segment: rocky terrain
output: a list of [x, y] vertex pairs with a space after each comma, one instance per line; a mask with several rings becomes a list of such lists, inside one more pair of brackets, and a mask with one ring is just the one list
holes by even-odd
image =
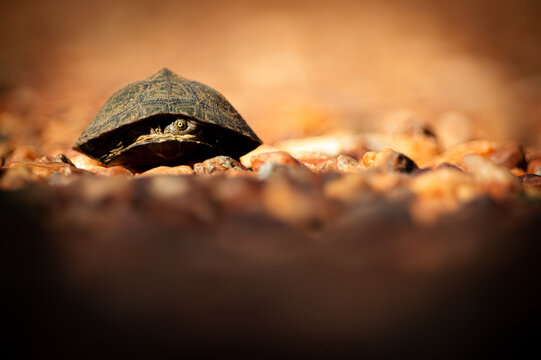
[[[16, 322], [10, 334], [27, 346], [22, 353], [49, 352], [69, 356], [73, 354], [99, 355], [117, 351], [123, 354], [177, 354], [181, 353], [279, 356], [299, 351], [303, 354], [337, 354], [353, 351], [376, 356], [396, 355], [404, 351], [453, 356], [466, 352], [492, 352], [493, 341], [510, 348], [528, 339], [527, 324], [533, 325], [534, 292], [536, 285], [539, 222], [541, 218], [541, 167], [539, 154], [514, 143], [499, 145], [485, 140], [461, 143], [440, 154], [435, 135], [424, 130], [406, 134], [365, 134], [306, 138], [262, 146], [237, 161], [222, 155], [191, 166], [159, 167], [135, 175], [121, 167], [108, 168], [73, 152], [33, 159], [33, 151], [17, 149], [6, 159], [0, 176], [5, 288]], [[408, 155], [390, 149], [374, 150], [386, 146], [409, 148]]]

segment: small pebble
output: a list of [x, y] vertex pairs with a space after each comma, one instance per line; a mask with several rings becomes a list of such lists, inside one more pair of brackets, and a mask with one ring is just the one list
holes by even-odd
[[456, 165], [445, 162], [444, 162], [440, 164], [439, 164], [436, 169], [440, 169], [449, 168], [454, 169], [459, 171], [463, 171], [463, 169]]
[[321, 174], [336, 171], [338, 171], [337, 163], [337, 159], [319, 159], [303, 160], [302, 163], [312, 171], [316, 173]]
[[373, 167], [380, 167], [388, 171], [392, 171], [406, 173], [411, 173], [414, 171], [419, 169], [416, 163], [404, 154], [396, 152], [391, 149], [386, 149], [380, 152], [367, 152], [363, 157], [362, 161], [362, 165], [368, 168]]
[[70, 160], [77, 168], [87, 170], [101, 176], [132, 176], [131, 172], [125, 168], [121, 166], [117, 166], [107, 167], [102, 165], [97, 161], [86, 156], [87, 155], [80, 154], [72, 156]]
[[296, 139], [288, 139], [275, 144], [276, 147], [291, 154], [296, 157], [312, 157], [311, 154], [318, 153], [330, 157], [335, 157], [342, 153], [356, 152], [359, 149], [363, 147], [364, 143], [361, 137], [347, 133], [342, 134], [326, 135]]
[[360, 163], [354, 158], [350, 156], [341, 154], [336, 158], [337, 162], [336, 166], [337, 166], [338, 171], [346, 173], [352, 173], [359, 172], [361, 169]]
[[15, 162], [22, 161], [31, 161], [35, 160], [38, 156], [37, 152], [35, 149], [28, 147], [17, 147], [11, 154], [7, 159], [4, 164], [9, 166], [9, 165]]
[[270, 162], [266, 162], [259, 171], [259, 175], [265, 175], [264, 184], [262, 191], [262, 198], [263, 204], [269, 214], [285, 222], [308, 227], [319, 226], [324, 219], [327, 209], [324, 197], [317, 176], [305, 167], [299, 167], [295, 168], [287, 165]]
[[445, 162], [455, 165], [460, 164], [464, 157], [468, 155], [478, 155], [488, 157], [495, 151], [495, 143], [490, 141], [484, 140], [477, 140], [464, 143], [461, 143], [450, 148], [442, 154], [437, 158], [435, 160], [433, 165], [437, 165]]
[[497, 164], [505, 167], [509, 169], [517, 168], [524, 169], [526, 168], [526, 164], [524, 152], [522, 148], [519, 144], [515, 143], [510, 143], [499, 148], [490, 155], [490, 159]]
[[179, 166], [171, 167], [165, 166], [161, 166], [153, 168], [145, 172], [137, 175], [140, 176], [145, 176], [168, 175], [190, 175], [194, 174], [194, 170], [190, 167], [185, 165], [181, 165]]
[[60, 153], [56, 156], [55, 161], [58, 162], [65, 163], [73, 167], [76, 167], [73, 163], [65, 154], [61, 153]]
[[251, 168], [252, 166], [252, 158], [255, 156], [265, 153], [279, 151], [277, 148], [267, 145], [262, 145], [241, 157], [240, 161], [243, 166], [247, 168]]
[[541, 176], [533, 174], [526, 174], [519, 177], [519, 181], [520, 181], [522, 185], [531, 186], [541, 188]]
[[305, 166], [299, 161], [293, 157], [289, 153], [282, 151], [276, 151], [274, 152], [269, 152], [260, 154], [255, 156], [251, 158], [252, 168], [255, 171], [259, 171], [260, 167], [265, 163], [270, 162], [287, 165], [293, 167], [297, 168], [301, 167], [304, 168]]
[[19, 167], [23, 167], [27, 168], [34, 174], [39, 177], [46, 177], [52, 174], [60, 171], [63, 175], [69, 175], [74, 172], [84, 172], [84, 170], [81, 170], [64, 163], [54, 162], [46, 162], [24, 161], [18, 161], [10, 164], [7, 168], [11, 169]]
[[493, 198], [504, 198], [508, 195], [520, 189], [520, 184], [516, 177], [506, 167], [497, 165], [493, 162], [485, 157], [477, 155], [469, 155], [464, 157], [461, 164], [473, 175], [477, 183], [483, 186]]
[[30, 168], [22, 166], [17, 166], [19, 167], [5, 168], [2, 169], [2, 175], [0, 178], [0, 189], [17, 189], [31, 183], [38, 182], [43, 179], [34, 173]]
[[483, 186], [475, 181], [474, 177], [467, 173], [452, 167], [443, 167], [436, 170], [423, 173], [418, 176], [413, 177], [409, 189], [416, 195], [413, 199], [410, 206], [411, 214], [416, 221], [423, 223], [430, 223], [435, 221], [444, 215], [457, 210], [461, 204], [464, 204], [485, 193]]
[[527, 173], [532, 174], [541, 175], [541, 157], [536, 157], [529, 161], [527, 168]]
[[240, 162], [230, 157], [224, 155], [205, 160], [201, 163], [196, 163], [194, 166], [194, 170], [195, 174], [199, 175], [220, 174], [224, 174], [232, 170], [247, 170]]

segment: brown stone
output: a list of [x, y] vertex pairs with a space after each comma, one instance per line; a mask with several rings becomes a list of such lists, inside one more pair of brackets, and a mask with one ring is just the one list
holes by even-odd
[[231, 170], [247, 170], [240, 162], [230, 157], [224, 155], [205, 160], [201, 163], [196, 163], [194, 166], [194, 170], [195, 174], [199, 175], [220, 174], [224, 174]]
[[252, 168], [255, 171], [259, 171], [260, 167], [266, 162], [270, 162], [287, 165], [293, 167], [306, 167], [302, 163], [293, 157], [289, 153], [282, 151], [278, 151], [274, 152], [269, 152], [260, 154], [255, 156], [251, 158]]
[[17, 161], [19, 162], [14, 162], [9, 165], [8, 169], [23, 167], [27, 168], [35, 175], [39, 177], [46, 177], [52, 175], [53, 173], [60, 172], [64, 175], [69, 175], [74, 172], [78, 172], [82, 173], [84, 170], [77, 169], [69, 165], [64, 163], [54, 162], [45, 162], [23, 161]]
[[145, 172], [137, 175], [142, 176], [146, 176], [167, 175], [190, 175], [194, 174], [194, 170], [190, 167], [185, 165], [181, 165], [175, 167], [161, 166], [153, 168]]
[[[219, 208], [209, 195], [209, 191], [204, 191], [197, 177], [181, 176], [153, 176], [140, 178], [142, 182], [150, 200], [147, 205], [150, 212], [167, 223], [176, 224], [183, 220], [195, 221], [199, 222], [208, 223], [215, 221], [219, 213]], [[213, 184], [217, 181], [223, 181], [223, 179], [212, 178], [209, 182]]]
[[3, 166], [7, 161], [9, 157], [14, 150], [13, 144], [12, 144], [7, 141], [2, 141], [0, 138], [0, 166]]
[[519, 177], [519, 179], [522, 185], [528, 186], [532, 186], [537, 188], [541, 188], [541, 176], [533, 174], [526, 174], [524, 175]]
[[96, 176], [83, 178], [77, 187], [77, 195], [82, 197], [86, 203], [93, 205], [97, 205], [109, 203], [113, 203], [129, 205], [133, 199], [135, 195], [133, 183], [131, 180], [125, 177], [103, 177]]
[[387, 162], [386, 166], [388, 171], [394, 171], [404, 173], [411, 173], [419, 169], [416, 163], [404, 154], [400, 153], [393, 153], [387, 158]]
[[290, 139], [279, 142], [275, 144], [276, 147], [293, 155], [295, 158], [300, 159], [313, 158], [313, 154], [321, 154], [327, 157], [335, 157], [342, 153], [356, 153], [363, 148], [364, 144], [363, 138], [358, 136], [347, 133], [328, 135], [304, 138]]
[[406, 173], [411, 173], [414, 171], [419, 169], [416, 163], [404, 154], [396, 152], [391, 149], [386, 149], [380, 152], [367, 152], [363, 157], [362, 161], [362, 165], [368, 168], [373, 167], [379, 167], [385, 169], [386, 171], [390, 171]]
[[252, 166], [252, 157], [265, 153], [278, 151], [280, 150], [276, 148], [268, 145], [261, 145], [252, 151], [246, 154], [240, 158], [240, 160], [241, 164], [247, 168], [251, 168]]
[[318, 226], [325, 220], [327, 207], [325, 201], [317, 176], [305, 167], [293, 167], [283, 164], [272, 162], [266, 162], [261, 167], [259, 171], [260, 179], [265, 180], [262, 195], [263, 204], [269, 214], [285, 222], [297, 225], [311, 227]]
[[402, 126], [399, 130], [402, 134], [413, 136], [419, 136], [436, 137], [435, 133], [431, 125], [425, 122], [421, 121], [409, 121]]
[[263, 182], [249, 176], [237, 176], [229, 178], [229, 173], [226, 178], [220, 179], [215, 179], [221, 181], [214, 181], [208, 188], [208, 192], [212, 193], [212, 198], [220, 203], [223, 208], [227, 211], [262, 211], [261, 195], [263, 184]]
[[314, 159], [308, 160], [306, 159], [301, 162], [312, 171], [319, 174], [324, 173], [332, 172], [334, 171], [338, 171], [337, 160], [333, 158], [334, 159]]
[[472, 174], [477, 183], [483, 186], [492, 197], [497, 198], [503, 198], [520, 189], [520, 184], [516, 177], [506, 167], [498, 165], [485, 157], [478, 155], [468, 155], [463, 158], [461, 165], [465, 167], [468, 172]]
[[122, 175], [126, 176], [130, 176], [133, 174], [128, 170], [121, 166], [117, 166], [107, 167], [102, 165], [97, 161], [86, 156], [87, 155], [79, 154], [71, 157], [71, 162], [78, 168], [87, 170], [92, 172], [98, 175], [107, 176], [117, 176]]
[[472, 141], [458, 144], [450, 148], [446, 151], [433, 162], [431, 167], [435, 167], [441, 163], [446, 162], [455, 165], [460, 164], [465, 156], [470, 155], [479, 155], [485, 157], [489, 157], [495, 150], [495, 145], [493, 142], [485, 140], [475, 140], [477, 141]]
[[370, 149], [368, 149], [364, 143], [360, 143], [357, 145], [353, 146], [350, 148], [342, 152], [341, 155], [352, 157], [358, 161], [358, 160], [362, 159], [362, 158], [366, 152], [370, 151]]
[[40, 181], [42, 178], [35, 174], [33, 172], [30, 168], [22, 166], [18, 166], [10, 168], [2, 168], [2, 175], [0, 178], [0, 188], [5, 189], [16, 189], [24, 186], [28, 184]]
[[99, 162], [86, 156], [86, 155], [81, 154], [77, 154], [77, 155], [70, 157], [72, 162], [77, 168], [81, 168], [87, 170], [92, 171], [97, 167], [103, 167]]
[[307, 167], [312, 171], [319, 174], [333, 172], [357, 172], [361, 170], [361, 166], [357, 160], [349, 156], [345, 155], [338, 155], [338, 158], [328, 158], [324, 157], [320, 158], [305, 159], [301, 160], [303, 164]]
[[528, 164], [527, 169], [527, 173], [539, 175], [541, 175], [541, 157], [535, 157], [537, 158], [533, 158]]
[[461, 171], [464, 171], [464, 168], [454, 164], [446, 163], [448, 162], [444, 162], [440, 164], [435, 168], [438, 169], [449, 168]]
[[94, 173], [98, 175], [105, 176], [131, 176], [133, 175], [130, 171], [125, 168], [121, 166], [114, 166], [108, 167], [102, 166], [98, 166], [93, 169]]
[[325, 182], [324, 189], [324, 193], [326, 197], [339, 200], [345, 202], [354, 202], [358, 200], [358, 198], [372, 194], [370, 186], [366, 178], [363, 174], [346, 174]]
[[525, 157], [523, 149], [519, 144], [515, 143], [509, 143], [499, 148], [490, 155], [490, 159], [497, 164], [505, 167], [509, 169], [516, 168], [526, 169], [526, 164]]
[[512, 168], [510, 170], [513, 175], [518, 177], [526, 174], [526, 171], [520, 168]]
[[28, 147], [17, 147], [11, 154], [7, 159], [4, 164], [9, 166], [9, 165], [15, 162], [22, 161], [31, 161], [35, 160], [38, 156], [37, 152], [35, 149]]
[[415, 195], [410, 207], [412, 217], [417, 221], [424, 223], [434, 222], [443, 215], [457, 210], [462, 205], [487, 192], [480, 183], [476, 182], [472, 175], [453, 167], [441, 167], [436, 170], [423, 173], [412, 178], [409, 188]]
[[92, 174], [86, 170], [78, 169], [65, 163], [51, 162], [19, 161], [10, 164], [5, 170], [5, 172], [2, 177], [2, 188], [17, 188], [26, 184], [43, 180], [47, 181], [52, 184], [60, 184], [67, 183], [72, 180], [59, 181], [60, 178], [64, 178], [68, 179], [71, 175], [79, 175]]
[[65, 163], [73, 167], [75, 167], [75, 166], [72, 162], [65, 154], [61, 153], [60, 153], [56, 156], [55, 160], [56, 162], [60, 162]]
[[359, 162], [354, 158], [350, 156], [341, 154], [336, 158], [337, 162], [336, 164], [338, 171], [347, 173], [352, 172], [358, 172], [361, 170], [361, 166]]

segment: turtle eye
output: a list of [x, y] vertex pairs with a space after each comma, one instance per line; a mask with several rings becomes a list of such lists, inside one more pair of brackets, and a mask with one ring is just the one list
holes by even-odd
[[187, 125], [187, 121], [183, 119], [177, 119], [174, 124], [176, 129], [180, 131], [182, 131], [186, 129], [188, 124]]

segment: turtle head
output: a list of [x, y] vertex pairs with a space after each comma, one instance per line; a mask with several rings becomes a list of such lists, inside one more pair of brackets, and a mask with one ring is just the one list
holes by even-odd
[[164, 134], [170, 134], [178, 136], [191, 135], [195, 135], [200, 130], [198, 125], [193, 121], [186, 119], [182, 118], [178, 118], [164, 128]]
[[217, 141], [218, 137], [214, 130], [210, 127], [201, 123], [194, 119], [177, 116], [164, 115], [142, 120], [117, 132], [115, 136], [110, 137], [111, 145], [105, 147], [111, 149], [97, 160], [108, 165], [122, 165], [136, 171], [159, 165], [172, 166], [219, 155], [221, 151], [218, 147]]

